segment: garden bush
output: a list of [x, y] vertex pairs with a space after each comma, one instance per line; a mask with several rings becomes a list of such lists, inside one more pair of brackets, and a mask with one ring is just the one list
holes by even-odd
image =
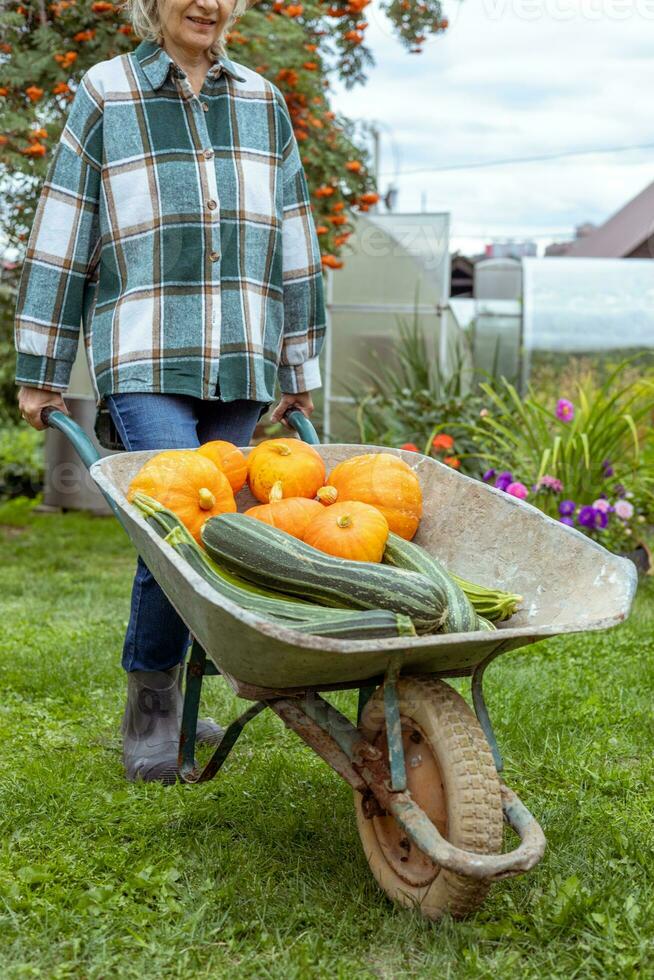
[[39, 494], [43, 488], [44, 474], [43, 434], [22, 423], [18, 425], [3, 425], [0, 429], [0, 500], [21, 496], [32, 498]]

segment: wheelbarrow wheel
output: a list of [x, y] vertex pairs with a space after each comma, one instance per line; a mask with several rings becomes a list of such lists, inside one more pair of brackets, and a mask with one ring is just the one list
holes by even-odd
[[[456, 846], [475, 853], [494, 854], [501, 852], [503, 821], [500, 784], [489, 747], [477, 720], [465, 701], [454, 689], [440, 680], [408, 677], [399, 679], [397, 686], [409, 792], [444, 837]], [[361, 794], [355, 791], [355, 807], [359, 834], [368, 863], [378, 883], [391, 899], [405, 906], [416, 907], [429, 919], [438, 919], [446, 912], [456, 918], [464, 918], [483, 902], [490, 884], [441, 869], [413, 844], [391, 815], [366, 817]], [[387, 752], [382, 688], [378, 688], [363, 710], [360, 726], [362, 732], [382, 751]]]

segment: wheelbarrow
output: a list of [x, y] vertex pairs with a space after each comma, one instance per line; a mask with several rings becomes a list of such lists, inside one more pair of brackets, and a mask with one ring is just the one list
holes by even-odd
[[[187, 667], [179, 752], [180, 778], [187, 783], [204, 783], [217, 775], [246, 725], [267, 707], [353, 787], [358, 832], [373, 875], [390, 898], [435, 920], [445, 913], [462, 918], [480, 905], [493, 881], [527, 872], [542, 859], [546, 843], [542, 828], [516, 794], [502, 780], [502, 760], [484, 699], [483, 680], [487, 667], [498, 655], [559, 634], [608, 629], [627, 618], [638, 581], [635, 565], [529, 505], [420, 454], [396, 449], [344, 444], [320, 445], [313, 427], [300, 412], [289, 413], [288, 420], [304, 440], [314, 445], [329, 467], [362, 452], [390, 452], [408, 462], [421, 482], [425, 511], [415, 540], [460, 577], [523, 595], [523, 606], [496, 631], [352, 641], [301, 634], [264, 620], [217, 595], [149, 525], [140, 511], [125, 499], [130, 481], [153, 452], [120, 453], [101, 459], [84, 431], [62, 413], [45, 409], [43, 420], [67, 435], [140, 554], [194, 637]], [[203, 677], [220, 673], [238, 696], [253, 703], [225, 728], [224, 737], [203, 769], [195, 766], [195, 733]], [[359, 690], [356, 724], [330, 704], [323, 694], [343, 689]], [[444, 678], [470, 676], [473, 710]], [[514, 849], [502, 854], [503, 822], [520, 838]], [[238, 496], [241, 511], [256, 502], [244, 491]]]

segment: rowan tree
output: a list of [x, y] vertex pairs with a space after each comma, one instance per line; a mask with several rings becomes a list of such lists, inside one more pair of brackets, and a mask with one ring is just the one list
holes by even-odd
[[[312, 196], [312, 206], [325, 266], [341, 267], [343, 248], [351, 232], [350, 212], [367, 209], [379, 199], [364, 136], [351, 120], [329, 107], [332, 79], [339, 78], [348, 88], [366, 81], [366, 70], [375, 60], [366, 40], [366, 9], [372, 0], [344, 0], [339, 4], [323, 0], [259, 0], [227, 34], [227, 54], [275, 82], [286, 98]], [[0, 226], [8, 241], [21, 250], [29, 234], [39, 191], [80, 78], [94, 63], [134, 49], [138, 43], [120, 5], [104, 0], [7, 0], [0, 10]], [[378, 0], [378, 6], [409, 53], [419, 54], [426, 37], [447, 29], [439, 0]]]

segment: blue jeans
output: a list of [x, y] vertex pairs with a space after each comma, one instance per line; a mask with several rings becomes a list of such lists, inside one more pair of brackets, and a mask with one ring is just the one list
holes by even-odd
[[[257, 422], [267, 405], [256, 401], [239, 400], [228, 402], [200, 400], [191, 396], [150, 393], [126, 393], [106, 396], [107, 407], [126, 450], [159, 450], [175, 448], [193, 448], [208, 441], [221, 439], [243, 447], [249, 444]], [[177, 665], [184, 659], [189, 641], [189, 631], [170, 603], [143, 561], [139, 556], [132, 592], [130, 616], [123, 649], [122, 664], [125, 670], [166, 670]]]

